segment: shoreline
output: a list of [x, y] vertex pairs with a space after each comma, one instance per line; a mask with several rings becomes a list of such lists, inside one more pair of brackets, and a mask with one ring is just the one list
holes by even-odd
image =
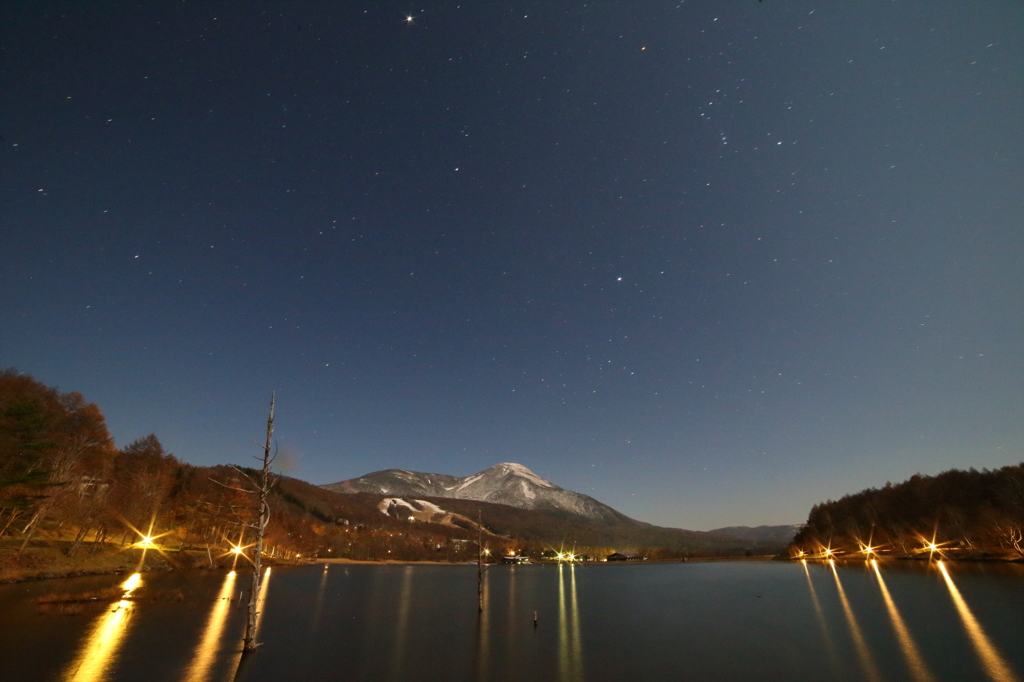
[[[230, 568], [231, 562], [227, 556], [216, 557], [211, 567], [206, 550], [193, 549], [162, 551], [149, 550], [143, 564], [137, 548], [103, 548], [95, 552], [85, 548], [75, 557], [65, 557], [58, 541], [44, 546], [35, 546], [24, 554], [18, 554], [15, 547], [0, 547], [0, 584], [139, 572], [186, 570], [222, 570]], [[614, 562], [602, 561], [574, 562], [578, 566], [654, 565], [695, 563], [720, 563], [777, 561], [827, 563], [829, 559], [789, 557], [777, 555], [697, 557], [684, 560], [655, 560]], [[405, 560], [397, 559], [365, 560], [329, 557], [285, 561], [265, 556], [263, 562], [265, 566], [348, 565], [408, 566], [413, 565], [436, 566], [469, 566], [476, 562], [453, 562], [430, 560]], [[941, 557], [945, 561], [969, 563], [1024, 563], [1024, 558], [1008, 556], [988, 555]], [[881, 562], [929, 562], [928, 556], [889, 557], [876, 557]], [[844, 557], [832, 559], [838, 563], [849, 564], [864, 562], [864, 558]], [[527, 564], [535, 566], [558, 565], [557, 561], [542, 560]], [[487, 568], [504, 565], [492, 562]]]

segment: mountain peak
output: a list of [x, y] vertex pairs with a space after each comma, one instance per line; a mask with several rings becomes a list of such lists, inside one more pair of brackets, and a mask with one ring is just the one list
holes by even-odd
[[493, 466], [477, 475], [485, 475], [491, 472], [500, 476], [515, 476], [526, 479], [535, 485], [547, 488], [559, 488], [557, 486], [539, 476], [523, 465], [517, 463], [505, 462]]
[[475, 500], [502, 504], [527, 509], [553, 509], [594, 520], [634, 522], [616, 511], [585, 495], [564, 489], [542, 478], [523, 465], [511, 462], [502, 462], [468, 477], [458, 477], [440, 474], [431, 474], [394, 469], [376, 472], [358, 478], [322, 486], [331, 491], [345, 493], [363, 492], [397, 496], [437, 497]]

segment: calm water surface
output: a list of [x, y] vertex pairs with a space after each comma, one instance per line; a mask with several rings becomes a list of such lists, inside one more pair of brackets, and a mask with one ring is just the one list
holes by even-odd
[[[239, 663], [245, 613], [236, 600], [249, 575], [218, 572], [84, 578], [0, 586], [0, 681], [141, 680], [427, 680], [792, 680], [1021, 680], [1024, 673], [1024, 565], [895, 563], [844, 565], [767, 562], [761, 563], [491, 567], [486, 573], [486, 609], [477, 614], [475, 566], [338, 565], [272, 569], [266, 586], [259, 638], [265, 645]], [[40, 608], [35, 599], [48, 593], [77, 594], [117, 586], [116, 594], [94, 605]]]

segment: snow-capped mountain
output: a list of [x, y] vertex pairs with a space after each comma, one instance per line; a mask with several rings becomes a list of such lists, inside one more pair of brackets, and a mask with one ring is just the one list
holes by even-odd
[[482, 501], [526, 509], [540, 509], [561, 511], [591, 520], [614, 524], [623, 523], [639, 523], [586, 495], [564, 489], [538, 476], [523, 465], [512, 463], [502, 463], [468, 477], [459, 477], [392, 469], [371, 473], [358, 478], [321, 486], [330, 491], [342, 493], [372, 493], [398, 497], [408, 496], [450, 498]]

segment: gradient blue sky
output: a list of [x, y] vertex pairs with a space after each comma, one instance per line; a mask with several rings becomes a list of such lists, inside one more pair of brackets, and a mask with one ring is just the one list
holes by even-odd
[[0, 9], [0, 361], [99, 404], [119, 445], [152, 432], [182, 460], [197, 464], [247, 461], [262, 433], [270, 391], [278, 392], [277, 433], [288, 474], [327, 484], [389, 467], [466, 476], [501, 461], [516, 461], [564, 487], [586, 493], [640, 520], [691, 529], [800, 522], [814, 503], [913, 474], [1018, 463], [1024, 458], [1024, 171], [1024, 2], [630, 2], [516, 2], [4, 3]]

